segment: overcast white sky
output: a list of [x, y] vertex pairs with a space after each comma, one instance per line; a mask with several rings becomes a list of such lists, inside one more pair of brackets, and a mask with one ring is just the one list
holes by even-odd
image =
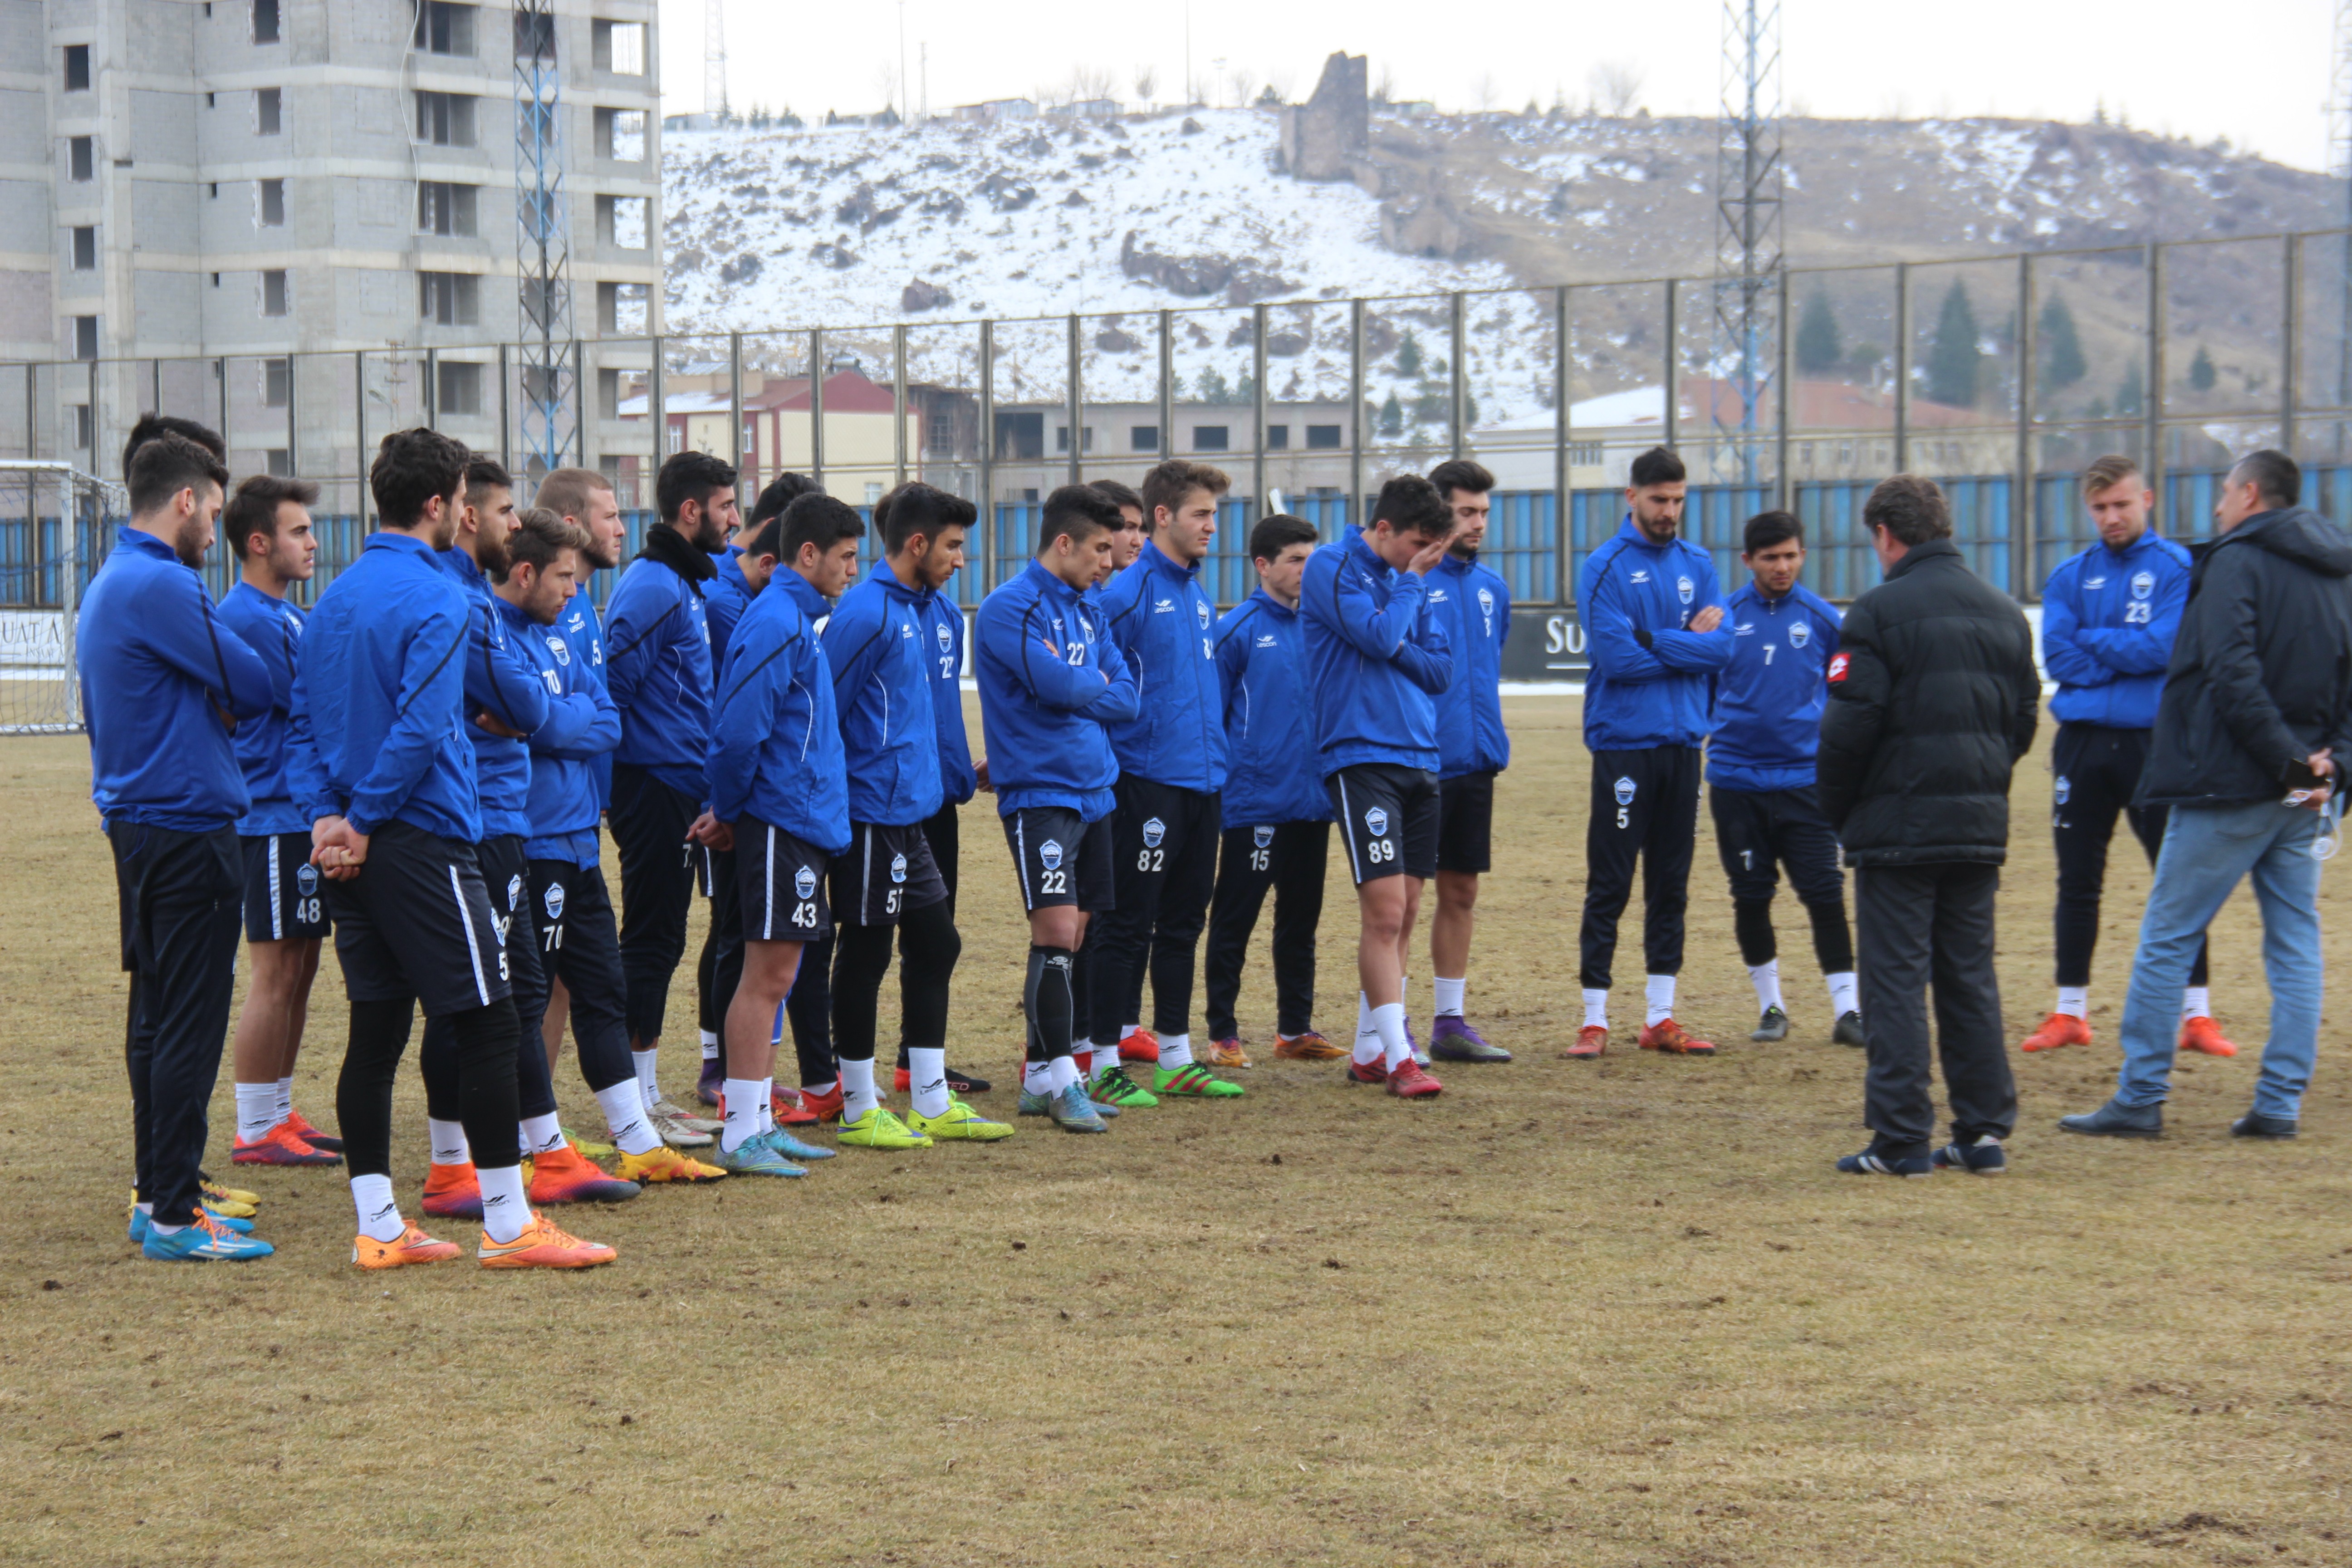
[[[1396, 95], [1464, 108], [1583, 100], [1595, 64], [1627, 61], [1643, 76], [1643, 99], [1654, 113], [1713, 113], [1717, 96], [1721, 0], [1646, 0], [1640, 5], [1530, 0], [1352, 0], [1347, 6], [1243, 0], [886, 0], [828, 5], [723, 0], [730, 102], [787, 103], [804, 116], [878, 107], [898, 70], [903, 14], [907, 78], [919, 104], [925, 44], [932, 111], [980, 99], [1025, 95], [1068, 80], [1076, 67], [1105, 68], [1129, 99], [1139, 63], [1157, 67], [1156, 98], [1173, 100], [1185, 72], [1187, 11], [1194, 79], [1244, 70], [1304, 99], [1331, 50], [1368, 54], [1376, 84], [1386, 71]], [[2135, 124], [2208, 142], [2216, 135], [2299, 168], [2325, 168], [2333, 0], [2142, 0], [2130, 6], [2110, 0], [1785, 0], [1785, 96], [1791, 110], [1832, 117], [1983, 113], [2086, 120], [2100, 102]], [[704, 104], [706, 0], [661, 0], [665, 109], [685, 113]]]

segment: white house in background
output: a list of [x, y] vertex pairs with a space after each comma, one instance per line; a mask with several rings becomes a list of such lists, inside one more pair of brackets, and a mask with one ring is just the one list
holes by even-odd
[[[1569, 439], [1570, 489], [1592, 489], [1622, 486], [1633, 456], [1660, 443], [1664, 432], [1664, 395], [1661, 385], [1630, 389], [1577, 402], [1570, 407]], [[1499, 489], [1549, 490], [1556, 479], [1556, 420], [1553, 411], [1544, 410], [1474, 427], [1466, 438], [1472, 455], [1496, 474]]]

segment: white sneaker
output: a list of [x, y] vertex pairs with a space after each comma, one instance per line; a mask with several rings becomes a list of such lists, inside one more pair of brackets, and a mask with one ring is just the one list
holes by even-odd
[[648, 1118], [660, 1138], [675, 1148], [697, 1148], [711, 1145], [722, 1123], [691, 1115], [669, 1099], [665, 1092], [646, 1106]]

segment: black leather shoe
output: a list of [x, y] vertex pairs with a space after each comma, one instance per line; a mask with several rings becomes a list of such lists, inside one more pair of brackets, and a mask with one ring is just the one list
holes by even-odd
[[2280, 1141], [2292, 1140], [2298, 1136], [2299, 1125], [2296, 1119], [2250, 1111], [2247, 1115], [2231, 1124], [2231, 1132], [2233, 1137]]
[[2057, 1125], [2064, 1131], [2095, 1136], [2153, 1138], [2162, 1136], [2162, 1103], [2145, 1107], [2126, 1107], [2113, 1100], [2094, 1112], [2063, 1117]]

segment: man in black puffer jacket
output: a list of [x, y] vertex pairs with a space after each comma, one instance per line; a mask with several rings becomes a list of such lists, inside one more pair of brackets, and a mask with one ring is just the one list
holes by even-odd
[[2121, 1027], [2125, 1060], [2116, 1097], [2098, 1110], [2061, 1120], [2064, 1130], [2095, 1136], [2158, 1135], [2175, 1044], [2155, 987], [2184, 980], [2200, 931], [2242, 879], [2252, 879], [2261, 909], [2272, 1013], [2252, 1110], [2231, 1129], [2238, 1137], [2294, 1138], [2315, 1055], [2324, 976], [2317, 896], [2340, 762], [2352, 756], [2352, 537], [2297, 504], [2301, 473], [2284, 454], [2264, 449], [2240, 459], [2225, 479], [2214, 511], [2220, 538], [2194, 548], [2189, 601], [2167, 671], [2138, 804], [2172, 806], [2143, 921]]
[[[1864, 1120], [1874, 1134], [1870, 1148], [1838, 1162], [1846, 1173], [1924, 1176], [1941, 1164], [1988, 1173], [2000, 1171], [2017, 1108], [1994, 970], [1995, 899], [2008, 837], [2008, 798], [2013, 765], [2032, 746], [2041, 695], [2030, 627], [2016, 603], [1973, 574], [1952, 542], [1948, 507], [1929, 479], [1901, 474], [1876, 486], [1863, 512], [1885, 577], [1850, 608], [1827, 673], [1829, 690], [1817, 759], [1818, 797], [1855, 873], [1862, 1015], [1869, 1048]], [[1925, 993], [1931, 980], [1954, 1142], [1931, 1158], [1930, 1045]]]

